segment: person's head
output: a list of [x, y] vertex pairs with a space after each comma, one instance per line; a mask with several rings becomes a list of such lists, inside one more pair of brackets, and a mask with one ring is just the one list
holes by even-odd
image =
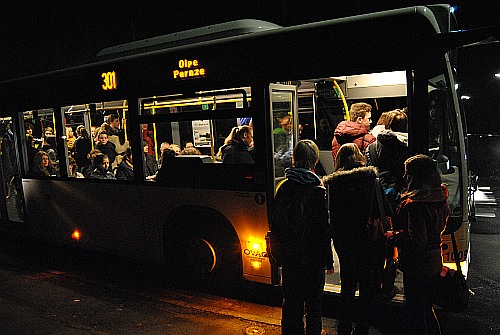
[[149, 127], [147, 123], [143, 123], [145, 124], [141, 124], [141, 127], [143, 131], [148, 131]]
[[346, 143], [341, 146], [339, 150], [335, 159], [335, 164], [334, 171], [341, 171], [350, 170], [354, 168], [360, 167], [365, 165], [366, 161], [365, 157], [363, 155], [356, 144], [352, 143]]
[[33, 125], [29, 123], [26, 123], [25, 126], [25, 130], [27, 135], [32, 135], [33, 133]]
[[[131, 165], [132, 165], [133, 162], [132, 157], [132, 152], [131, 148], [127, 148], [123, 156], [123, 159]], [[147, 145], [144, 147], [147, 148]], [[146, 148], [145, 151], [147, 152]]]
[[179, 155], [181, 151], [181, 149], [179, 145], [175, 144], [171, 144], [169, 147], [169, 149], [173, 150], [175, 153], [175, 155]]
[[381, 114], [377, 122], [377, 125], [387, 125], [387, 124], [389, 120], [389, 111], [386, 111]]
[[167, 148], [162, 151], [161, 159], [165, 158], [166, 157], [174, 157], [176, 156], [176, 152], [170, 148]]
[[194, 148], [194, 144], [191, 142], [186, 142], [185, 145], [184, 149], [185, 147], [185, 149], [188, 148]]
[[201, 153], [197, 148], [193, 147], [187, 147], [181, 151], [181, 155], [201, 155]]
[[103, 160], [102, 165], [101, 165], [104, 170], [109, 170], [110, 165], [110, 161], [108, 155], [103, 155]]
[[293, 125], [292, 120], [292, 116], [288, 114], [278, 118], [281, 128], [285, 129], [289, 131], [292, 129]]
[[241, 141], [245, 143], [249, 146], [253, 146], [253, 131], [251, 127], [247, 125], [242, 125], [244, 126], [234, 127], [225, 142], [227, 143], [233, 140]]
[[95, 156], [102, 153], [101, 151], [97, 149], [95, 149], [91, 150], [87, 155], [87, 158], [91, 160], [92, 164], [93, 164]]
[[75, 130], [76, 136], [79, 137], [81, 136], [81, 133], [82, 129], [85, 129], [85, 126], [81, 125], [78, 125], [76, 129]]
[[108, 135], [105, 131], [101, 131], [98, 136], [98, 140], [100, 144], [100, 145], [104, 145], [108, 143]]
[[67, 139], [75, 137], [74, 136], [74, 135], [73, 131], [71, 127], [66, 127], [66, 133]]
[[46, 137], [54, 135], [54, 133], [53, 128], [49, 127], [46, 127], [44, 130], [44, 137]]
[[120, 125], [120, 123], [119, 116], [116, 114], [109, 114], [107, 118], [107, 124], [109, 124], [112, 128], [117, 129], [119, 129]]
[[349, 112], [349, 116], [351, 121], [359, 123], [365, 127], [365, 128], [370, 129], [371, 121], [371, 114], [372, 106], [369, 104], [362, 102], [360, 103], [354, 103], [351, 107]]
[[34, 161], [35, 167], [39, 170], [44, 174], [48, 176], [50, 175], [48, 169], [51, 164], [50, 159], [48, 155], [45, 151], [39, 151], [35, 154]]
[[78, 168], [76, 161], [73, 157], [69, 156], [68, 158], [69, 166], [69, 175], [72, 176], [76, 176], [76, 172]]
[[389, 112], [388, 117], [388, 121], [386, 124], [386, 129], [390, 129], [395, 132], [407, 132], [408, 126], [408, 122], [406, 113], [405, 113], [401, 110], [398, 109], [393, 111]]
[[405, 161], [405, 172], [404, 176], [408, 184], [408, 189], [405, 195], [426, 198], [429, 194], [431, 189], [439, 187], [442, 182], [442, 177], [435, 161], [430, 157], [422, 154], [418, 154], [409, 158]]
[[162, 142], [160, 146], [160, 153], [163, 153], [164, 150], [169, 148], [170, 144], [171, 143], [164, 141], [166, 142]]
[[292, 157], [292, 165], [297, 168], [302, 168], [310, 170], [314, 170], [315, 166], [319, 160], [319, 150], [316, 144], [311, 140], [306, 139], [298, 141], [293, 150]]

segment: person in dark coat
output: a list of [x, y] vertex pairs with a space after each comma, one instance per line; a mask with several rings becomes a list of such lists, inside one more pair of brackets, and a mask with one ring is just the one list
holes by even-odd
[[83, 125], [79, 125], [76, 129], [77, 138], [76, 139], [73, 146], [74, 148], [74, 158], [78, 167], [81, 171], [82, 168], [91, 164], [90, 156], [89, 154], [92, 149], [92, 145], [91, 140], [87, 131]]
[[[293, 167], [286, 170], [286, 180], [279, 188], [276, 195], [274, 213], [280, 213], [284, 211], [277, 209], [278, 204], [287, 204], [293, 209], [289, 212], [296, 215], [285, 218], [281, 216], [272, 220], [271, 231], [277, 229], [276, 233], [283, 244], [281, 259], [283, 303], [282, 310], [282, 334], [304, 334], [304, 311], [306, 316], [306, 333], [312, 335], [321, 335], [322, 325], [321, 317], [323, 290], [325, 282], [325, 269], [333, 273], [333, 257], [329, 232], [328, 214], [326, 200], [326, 192], [319, 177], [312, 171], [319, 160], [319, 151], [315, 143], [310, 140], [301, 140], [296, 145], [293, 151]], [[275, 223], [285, 221], [280, 225]], [[284, 199], [290, 199], [287, 203]]]
[[441, 334], [440, 326], [433, 309], [432, 299], [435, 294], [438, 279], [443, 265], [441, 251], [441, 235], [445, 228], [449, 212], [448, 205], [448, 189], [442, 183], [441, 175], [435, 162], [428, 156], [420, 154], [405, 160], [405, 177], [408, 183], [408, 189], [403, 195], [393, 226], [393, 230], [386, 233], [389, 244], [399, 247], [400, 269], [404, 272], [403, 280], [406, 303], [406, 322], [407, 334]]
[[49, 155], [44, 151], [38, 151], [34, 157], [34, 164], [30, 172], [30, 176], [35, 177], [41, 177], [60, 176], [54, 164], [49, 157]]
[[[340, 264], [341, 291], [340, 296], [338, 334], [351, 334], [354, 320], [359, 319], [353, 334], [368, 334], [370, 324], [373, 313], [375, 294], [375, 270], [380, 262], [376, 257], [380, 255], [379, 248], [373, 238], [373, 234], [367, 227], [367, 223], [370, 217], [376, 218], [377, 214], [372, 212], [372, 208], [377, 208], [374, 192], [375, 188], [380, 184], [376, 183], [377, 173], [376, 168], [365, 166], [365, 158], [355, 143], [348, 143], [340, 146], [335, 163], [334, 173], [324, 177], [324, 181], [329, 191], [331, 234]], [[359, 283], [359, 310], [358, 317], [355, 317], [354, 305], [356, 288]]]
[[332, 155], [335, 162], [338, 151], [343, 144], [348, 143], [355, 143], [361, 151], [363, 153], [364, 153], [368, 145], [375, 142], [376, 138], [369, 133], [371, 122], [371, 114], [372, 106], [366, 103], [356, 103], [351, 106], [349, 113], [350, 121], [343, 121], [338, 124], [334, 132], [334, 136], [332, 142]]
[[220, 149], [220, 154], [223, 163], [232, 164], [253, 164], [254, 162], [252, 151], [253, 143], [253, 130], [247, 125], [242, 125], [244, 126], [234, 127], [229, 136], [226, 138], [225, 143]]
[[369, 145], [366, 150], [365, 155], [368, 166], [373, 166], [377, 167], [378, 173], [382, 186], [394, 212], [399, 204], [401, 195], [406, 188], [406, 182], [403, 177], [404, 173], [404, 161], [409, 158], [407, 124], [407, 114], [402, 110], [394, 110], [387, 113], [387, 121], [385, 129], [378, 134], [377, 141]]
[[109, 141], [107, 132], [101, 131], [98, 135], [98, 142], [96, 146], [96, 149], [100, 150], [103, 154], [107, 156], [110, 162], [110, 168], [115, 161], [116, 155], [115, 145], [111, 142]]
[[132, 156], [132, 152], [130, 148], [128, 148], [125, 153], [121, 162], [116, 168], [115, 176], [117, 180], [134, 180], [133, 163]]

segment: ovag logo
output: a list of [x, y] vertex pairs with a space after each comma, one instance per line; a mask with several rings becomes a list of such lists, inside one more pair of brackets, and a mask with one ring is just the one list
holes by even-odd
[[244, 254], [247, 256], [252, 257], [267, 258], [268, 256], [267, 252], [265, 251], [256, 250], [244, 249]]

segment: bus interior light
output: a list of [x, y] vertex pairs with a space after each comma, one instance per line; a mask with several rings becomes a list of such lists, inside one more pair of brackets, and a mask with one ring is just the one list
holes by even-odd
[[262, 262], [257, 260], [255, 260], [251, 262], [251, 264], [252, 268], [257, 269], [261, 269], [262, 267]]

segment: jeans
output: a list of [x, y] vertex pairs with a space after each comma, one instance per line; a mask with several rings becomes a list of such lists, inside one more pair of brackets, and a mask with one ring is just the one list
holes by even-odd
[[305, 313], [307, 335], [320, 335], [322, 330], [322, 322], [321, 317], [322, 307], [323, 291], [325, 280], [325, 270], [323, 267], [311, 266], [288, 266], [282, 268], [282, 290], [283, 294], [282, 317], [282, 335], [304, 335], [304, 323], [303, 318]]

